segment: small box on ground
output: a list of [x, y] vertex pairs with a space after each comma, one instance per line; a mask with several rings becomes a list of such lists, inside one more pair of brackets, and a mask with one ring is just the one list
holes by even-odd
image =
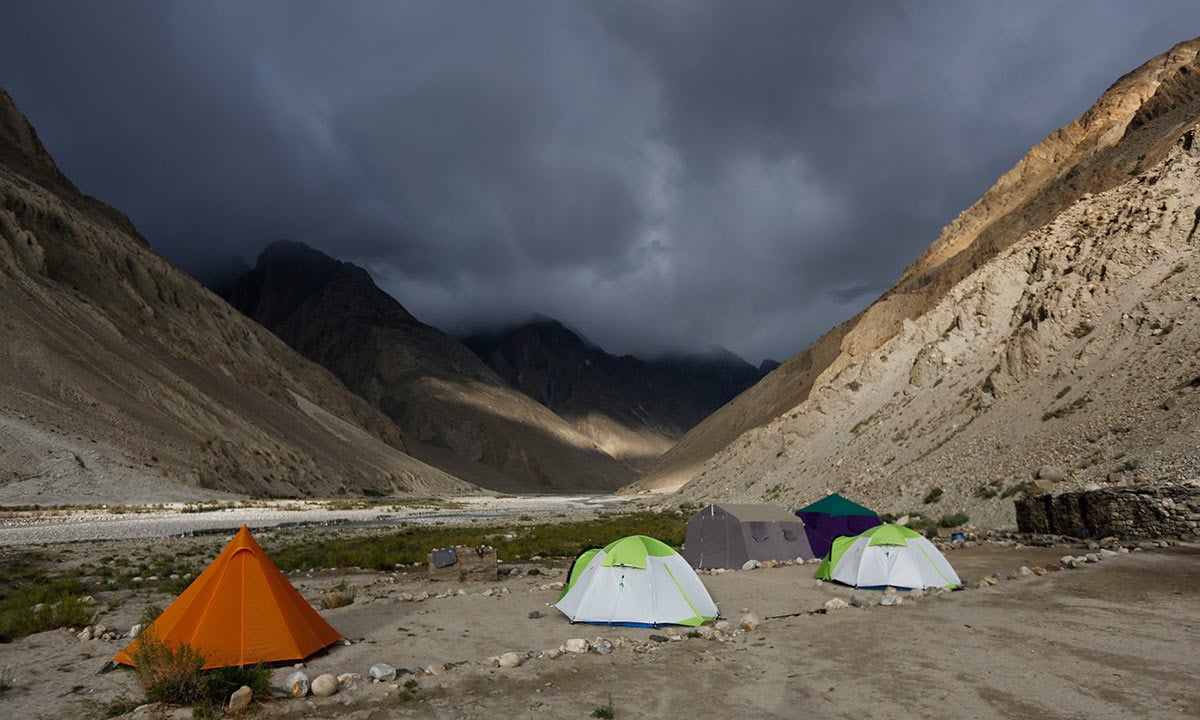
[[474, 547], [461, 545], [452, 547], [435, 549], [429, 553], [428, 566], [428, 578], [432, 581], [454, 581], [461, 582], [481, 581], [495, 582], [498, 577], [498, 563], [496, 550], [489, 546]]

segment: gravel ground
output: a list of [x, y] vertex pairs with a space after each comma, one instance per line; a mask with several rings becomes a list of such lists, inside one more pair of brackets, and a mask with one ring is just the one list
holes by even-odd
[[428, 524], [486, 519], [514, 518], [521, 515], [588, 514], [625, 505], [629, 498], [601, 495], [571, 496], [475, 497], [452, 498], [443, 505], [378, 505], [364, 508], [340, 509], [339, 504], [326, 501], [276, 501], [244, 506], [185, 512], [183, 504], [174, 504], [146, 511], [70, 510], [12, 512], [0, 518], [0, 546], [30, 545], [176, 537], [214, 533], [228, 533], [246, 524], [253, 530], [268, 528], [331, 525], [354, 527], [407, 524]]

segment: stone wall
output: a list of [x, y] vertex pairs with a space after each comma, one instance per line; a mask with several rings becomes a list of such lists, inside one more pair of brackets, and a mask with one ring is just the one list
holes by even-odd
[[1200, 486], [1193, 484], [1171, 484], [1154, 486], [1109, 488], [1053, 495], [1046, 493], [1015, 500], [1018, 531], [1028, 533], [1063, 535], [1081, 538], [1115, 537], [1119, 539], [1140, 539], [1174, 537], [1191, 537], [1200, 535]]

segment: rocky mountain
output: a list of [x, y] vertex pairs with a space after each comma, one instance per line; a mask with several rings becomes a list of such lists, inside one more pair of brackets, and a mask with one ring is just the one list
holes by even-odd
[[271, 244], [260, 256], [255, 267], [233, 283], [227, 297], [232, 305], [279, 336], [293, 348], [332, 371], [350, 388], [400, 425], [413, 455], [447, 472], [489, 488], [506, 492], [607, 491], [634, 480], [634, 469], [618, 461], [551, 411], [511, 387], [458, 340], [414, 318], [403, 306], [376, 286], [365, 269], [327, 256], [300, 243], [280, 242]]
[[347, 390], [331, 373], [305, 359], [154, 253], [125, 216], [79, 191], [62, 173], [8, 95], [0, 89], [0, 501], [8, 503], [95, 503], [179, 500], [227, 494], [265, 496], [324, 496], [359, 493], [437, 495], [468, 493], [479, 489], [407, 456], [405, 440], [393, 422]]
[[978, 201], [952, 222], [891, 290], [858, 316], [839, 326], [687, 434], [631, 491], [682, 489], [684, 497], [739, 501], [772, 500], [799, 505], [833, 489], [886, 511], [941, 514], [965, 510], [976, 522], [1013, 524], [1012, 496], [1041, 469], [1038, 489], [1195, 478], [1200, 474], [1200, 235], [1200, 123], [1200, 40], [1186, 41], [1118, 80], [1083, 116], [1038, 144]]
[[758, 369], [723, 348], [706, 355], [667, 357], [650, 363], [629, 355], [615, 356], [589, 342], [554, 319], [540, 317], [510, 329], [467, 337], [462, 342], [508, 383], [562, 417], [612, 456], [642, 468], [666, 452], [686, 431], [762, 377]]

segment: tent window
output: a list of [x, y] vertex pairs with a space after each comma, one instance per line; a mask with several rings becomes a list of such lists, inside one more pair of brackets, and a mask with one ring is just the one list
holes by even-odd
[[798, 539], [798, 535], [793, 529], [785, 528], [782, 531], [784, 537], [786, 541], [790, 542], [794, 542]]
[[766, 522], [749, 522], [752, 539], [756, 542], [764, 542], [768, 540], [770, 535], [769, 526], [770, 524]]

